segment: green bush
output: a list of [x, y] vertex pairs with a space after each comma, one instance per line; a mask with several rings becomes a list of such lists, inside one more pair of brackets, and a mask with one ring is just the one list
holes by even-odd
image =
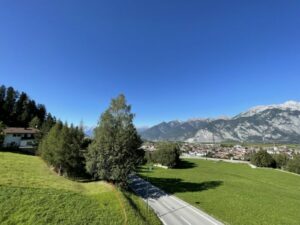
[[259, 167], [271, 167], [275, 168], [276, 167], [276, 163], [275, 161], [270, 154], [265, 151], [261, 149], [256, 153], [251, 156], [251, 163]]
[[288, 171], [300, 174], [300, 155], [298, 154], [299, 155], [294, 155], [293, 159], [289, 160], [288, 164], [287, 162], [287, 167]]
[[281, 153], [282, 154], [277, 154], [273, 156], [274, 159], [276, 163], [276, 167], [282, 169], [284, 169], [285, 168], [287, 164], [289, 159], [287, 154]]
[[155, 163], [158, 163], [162, 165], [167, 166], [171, 168], [177, 166], [180, 160], [180, 150], [178, 145], [174, 143], [163, 142], [163, 143], [158, 144], [157, 150], [153, 152], [151, 156], [151, 160]]

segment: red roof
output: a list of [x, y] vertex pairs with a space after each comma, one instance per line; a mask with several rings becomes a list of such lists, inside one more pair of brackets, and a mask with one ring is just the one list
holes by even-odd
[[35, 134], [39, 132], [39, 130], [34, 128], [27, 128], [13, 127], [9, 127], [3, 130], [4, 134]]

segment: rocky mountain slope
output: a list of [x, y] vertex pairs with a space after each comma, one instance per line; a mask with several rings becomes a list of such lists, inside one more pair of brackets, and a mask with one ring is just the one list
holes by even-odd
[[182, 122], [178, 121], [163, 122], [159, 124], [141, 132], [142, 138], [149, 140], [172, 140], [192, 142], [218, 142], [230, 140], [236, 141], [255, 142], [279, 142], [300, 143], [300, 102], [290, 101], [278, 105], [258, 106], [253, 108], [232, 118], [214, 119], [195, 119]]

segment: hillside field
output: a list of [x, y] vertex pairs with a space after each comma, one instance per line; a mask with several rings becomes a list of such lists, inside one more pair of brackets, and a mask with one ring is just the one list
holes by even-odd
[[75, 182], [64, 178], [57, 175], [49, 169], [47, 165], [38, 157], [11, 153], [0, 152], [0, 224], [68, 224], [73, 225], [80, 224], [117, 224], [131, 225], [150, 224], [160, 224], [159, 220], [152, 211], [147, 212], [146, 204], [135, 195], [125, 192], [118, 191], [114, 186], [104, 182], [90, 182], [85, 183]]
[[226, 224], [237, 225], [247, 224], [248, 225], [281, 225], [285, 224], [292, 225], [300, 225], [300, 176], [271, 169], [258, 168], [254, 170], [245, 164], [236, 164], [230, 163], [209, 161], [196, 159], [189, 159], [183, 161], [181, 168], [175, 169], [169, 169], [155, 168], [150, 173], [146, 167], [141, 168], [140, 174], [145, 178], [148, 177], [149, 181], [171, 194], [175, 194], [178, 197], [205, 211]]

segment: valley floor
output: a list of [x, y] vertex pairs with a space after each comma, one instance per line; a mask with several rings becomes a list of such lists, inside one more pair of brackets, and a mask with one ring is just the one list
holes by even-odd
[[259, 224], [264, 225], [279, 225], [286, 224], [293, 225], [298, 225], [300, 220], [299, 207], [300, 209], [300, 177], [293, 174], [285, 173], [276, 170], [259, 168], [253, 169], [245, 164], [236, 164], [223, 162], [194, 159], [184, 159], [180, 169], [168, 169], [156, 168], [150, 172], [144, 167], [140, 170], [140, 175], [145, 178], [148, 178], [151, 183], [161, 188], [168, 193], [174, 195], [196, 207], [201, 209], [226, 224], [236, 225], [240, 224], [255, 225]]

